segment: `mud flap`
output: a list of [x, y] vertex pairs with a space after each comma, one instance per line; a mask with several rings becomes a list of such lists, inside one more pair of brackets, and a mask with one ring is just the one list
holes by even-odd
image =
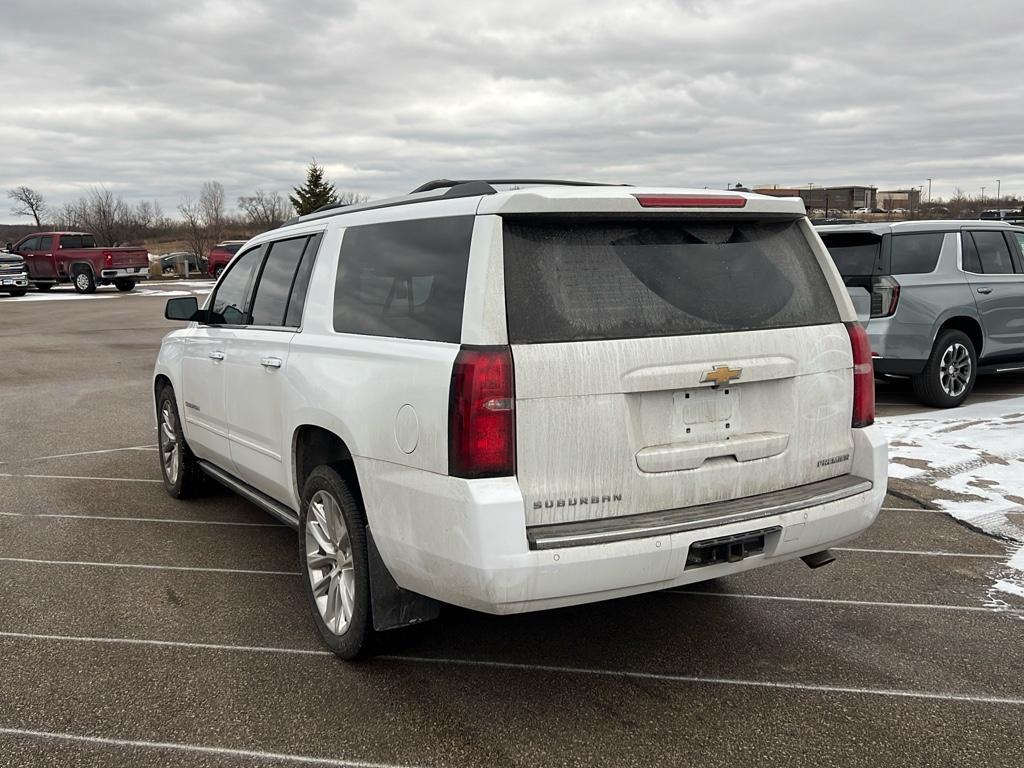
[[370, 577], [371, 607], [374, 630], [383, 631], [421, 623], [437, 618], [440, 613], [440, 604], [431, 598], [403, 589], [396, 583], [382, 559], [376, 545], [371, 531], [367, 528], [367, 549]]

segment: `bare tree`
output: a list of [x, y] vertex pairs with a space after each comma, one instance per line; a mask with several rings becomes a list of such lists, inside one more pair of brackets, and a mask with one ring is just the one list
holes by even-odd
[[202, 222], [206, 228], [209, 236], [216, 242], [223, 238], [226, 223], [225, 206], [225, 194], [223, 186], [218, 181], [208, 181], [203, 184], [198, 201], [199, 210]]
[[195, 200], [190, 196], [186, 196], [178, 206], [178, 210], [185, 228], [185, 240], [189, 250], [199, 257], [206, 256], [212, 246], [217, 242], [217, 238], [213, 237], [206, 223], [204, 208], [199, 200]]
[[365, 194], [348, 191], [338, 193], [337, 198], [338, 205], [344, 206], [358, 204], [366, 202], [369, 200], [369, 196]]
[[970, 205], [970, 200], [963, 190], [958, 187], [954, 189], [954, 195], [950, 198], [947, 208], [952, 219], [959, 219], [965, 216]]
[[51, 218], [55, 227], [61, 230], [73, 230], [85, 228], [82, 222], [82, 215], [81, 204], [85, 201], [79, 200], [74, 202], [66, 203], [54, 212]]
[[288, 218], [292, 208], [279, 193], [266, 191], [261, 188], [256, 188], [252, 195], [238, 197], [238, 208], [244, 213], [249, 224], [258, 229], [269, 229], [278, 227]]
[[105, 187], [91, 187], [84, 199], [79, 201], [78, 209], [82, 228], [94, 234], [97, 244], [103, 246], [117, 246], [127, 241], [133, 229], [131, 218], [132, 212], [126, 201]]
[[7, 195], [15, 204], [11, 211], [16, 216], [31, 216], [34, 220], [37, 227], [42, 227], [41, 218], [45, 213], [46, 208], [43, 196], [35, 190], [26, 186], [20, 186], [8, 191]]

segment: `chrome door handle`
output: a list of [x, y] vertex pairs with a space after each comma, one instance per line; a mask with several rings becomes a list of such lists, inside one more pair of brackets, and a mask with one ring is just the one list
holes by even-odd
[[208, 356], [211, 359], [219, 361], [224, 359], [225, 357], [224, 353], [220, 351], [211, 351]]
[[976, 290], [980, 294], [991, 294], [992, 292], [992, 288], [986, 287], [981, 287]]
[[261, 365], [267, 368], [281, 368], [282, 364], [282, 359], [275, 357], [265, 357], [260, 360]]

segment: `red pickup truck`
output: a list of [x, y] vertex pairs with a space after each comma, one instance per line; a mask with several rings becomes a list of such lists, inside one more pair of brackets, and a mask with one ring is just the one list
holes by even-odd
[[20, 255], [25, 259], [29, 280], [41, 291], [46, 291], [59, 283], [71, 283], [79, 293], [93, 293], [99, 285], [113, 285], [120, 291], [132, 291], [137, 281], [149, 278], [149, 263], [147, 249], [140, 247], [97, 247], [93, 234], [78, 232], [43, 232], [29, 235], [9, 247], [10, 251]]

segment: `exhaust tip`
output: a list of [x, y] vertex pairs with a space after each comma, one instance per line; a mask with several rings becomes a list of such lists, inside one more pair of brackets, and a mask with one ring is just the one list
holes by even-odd
[[829, 564], [835, 561], [835, 556], [829, 549], [807, 555], [801, 557], [801, 560], [810, 568], [815, 569]]

